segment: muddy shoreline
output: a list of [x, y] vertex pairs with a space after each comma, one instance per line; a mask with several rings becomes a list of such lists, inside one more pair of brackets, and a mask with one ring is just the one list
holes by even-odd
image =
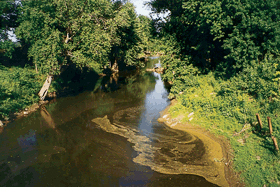
[[29, 106], [24, 109], [20, 110], [17, 112], [10, 114], [9, 119], [7, 120], [2, 120], [3, 126], [2, 128], [4, 128], [10, 123], [20, 118], [27, 116], [36, 111], [41, 107], [49, 103], [55, 102], [56, 98], [57, 97], [48, 97], [47, 99], [43, 101], [39, 101], [38, 103], [35, 103], [30, 106]]
[[[170, 114], [168, 112], [169, 108], [176, 103], [176, 100], [172, 100], [170, 104], [166, 109], [161, 112], [161, 118], [159, 118], [159, 121], [164, 123], [168, 126], [172, 128], [181, 130], [189, 132], [200, 138], [199, 134], [206, 136], [206, 138], [210, 139], [219, 144], [222, 152], [218, 158], [215, 154], [215, 158], [213, 156], [212, 159], [212, 163], [214, 158], [217, 166], [216, 167], [224, 171], [218, 171], [220, 172], [218, 177], [212, 178], [211, 177], [206, 180], [212, 182], [221, 186], [244, 186], [239, 180], [238, 175], [234, 172], [232, 168], [232, 164], [231, 159], [232, 161], [233, 155], [228, 141], [221, 137], [216, 137], [208, 131], [197, 126], [192, 126], [188, 124], [180, 122], [180, 118], [174, 119], [170, 119], [169, 117], [165, 119], [163, 117]], [[28, 115], [36, 111], [41, 107], [51, 102], [56, 102], [55, 97], [49, 99], [46, 101], [41, 101], [38, 103], [36, 103], [29, 107], [17, 113], [13, 114], [9, 121], [3, 121], [5, 127], [8, 123], [13, 121], [17, 119]], [[211, 145], [208, 146], [208, 150], [211, 150]], [[224, 177], [226, 180], [226, 184], [223, 180]], [[217, 149], [214, 146], [213, 149]], [[1, 127], [0, 130], [1, 132]]]
[[[232, 163], [233, 157], [233, 152], [227, 139], [221, 136], [218, 137], [212, 134], [208, 131], [198, 126], [194, 126], [189, 124], [185, 122], [181, 122], [183, 116], [179, 116], [176, 118], [171, 118], [169, 111], [169, 108], [177, 102], [174, 98], [166, 109], [161, 112], [161, 117], [157, 120], [162, 123], [163, 123], [171, 128], [180, 130], [185, 131], [203, 140], [206, 140], [207, 142], [204, 141], [208, 150], [208, 156], [210, 156], [210, 159], [214, 159], [215, 167], [219, 170], [221, 177], [213, 178], [206, 178], [207, 180], [216, 184], [220, 186], [241, 187], [246, 186], [240, 181], [239, 176], [233, 169]], [[214, 151], [221, 152], [217, 154], [213, 153]], [[226, 185], [223, 179], [224, 177], [227, 183]]]
[[[75, 90], [69, 89], [70, 90], [64, 89], [61, 90], [53, 92], [48, 92], [46, 97], [45, 100], [35, 103], [23, 109], [21, 109], [16, 112], [10, 113], [8, 117], [8, 119], [0, 119], [0, 128], [2, 128], [2, 129], [10, 123], [20, 118], [27, 116], [32, 113], [38, 110], [40, 107], [45, 105], [49, 103], [55, 102], [56, 98], [71, 96], [73, 95], [73, 91]], [[122, 75], [126, 76], [127, 74], [134, 73], [135, 70], [138, 70], [139, 67], [134, 66], [131, 66], [119, 72], [118, 70], [118, 75]], [[99, 79], [104, 77], [106, 76], [110, 76], [116, 74], [112, 71], [108, 72], [107, 72], [100, 74], [99, 75]], [[144, 61], [147, 62], [149, 57], [159, 57], [163, 55], [161, 54], [155, 54], [157, 55], [149, 56], [151, 55], [145, 56]], [[82, 90], [82, 91], [78, 93], [81, 93], [87, 90]], [[3, 126], [1, 125], [2, 123], [3, 125]]]

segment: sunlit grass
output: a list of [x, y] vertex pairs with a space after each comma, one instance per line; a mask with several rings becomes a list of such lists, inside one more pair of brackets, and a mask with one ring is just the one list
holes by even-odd
[[[253, 98], [248, 94], [238, 90], [234, 90], [233, 83], [229, 81], [225, 82], [216, 80], [212, 74], [197, 76], [194, 86], [184, 90], [183, 94], [177, 96], [178, 103], [171, 107], [169, 111], [173, 118], [184, 114], [184, 121], [194, 125], [198, 125], [208, 130], [214, 134], [223, 136], [229, 140], [234, 153], [233, 164], [235, 171], [240, 174], [241, 178], [247, 186], [279, 186], [280, 182], [280, 165], [279, 156], [276, 152], [272, 141], [270, 135], [264, 133], [259, 131], [255, 114], [260, 112], [264, 126], [264, 130], [268, 131], [266, 120], [266, 116], [272, 117], [274, 134], [278, 140], [279, 136], [279, 119], [275, 115], [278, 109], [270, 104], [263, 104], [264, 100]], [[229, 94], [221, 91], [222, 87], [226, 84]], [[248, 128], [244, 132], [241, 130]], [[195, 114], [188, 116], [191, 113]]]

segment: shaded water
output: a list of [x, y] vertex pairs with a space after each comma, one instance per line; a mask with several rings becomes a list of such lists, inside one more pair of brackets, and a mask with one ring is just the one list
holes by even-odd
[[[159, 74], [142, 71], [137, 75], [130, 75], [125, 78], [117, 77], [112, 78], [102, 85], [101, 89], [95, 92], [86, 92], [76, 96], [57, 99], [55, 103], [49, 104], [27, 117], [19, 119], [9, 124], [0, 136], [1, 147], [0, 158], [0, 186], [6, 186], [175, 186], [217, 186], [198, 176], [188, 174], [187, 166], [191, 165], [195, 166], [208, 164], [203, 161], [204, 151], [204, 146], [202, 142], [184, 132], [172, 129], [156, 121], [161, 112], [169, 105], [168, 94]], [[158, 63], [158, 58], [149, 62], [148, 66]]]

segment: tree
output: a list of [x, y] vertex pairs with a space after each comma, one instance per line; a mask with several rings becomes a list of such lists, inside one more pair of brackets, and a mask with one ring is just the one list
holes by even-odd
[[24, 42], [31, 46], [29, 50], [29, 56], [33, 61], [35, 67], [43, 73], [59, 74], [63, 65], [68, 65], [73, 64], [78, 67], [89, 67], [99, 73], [106, 67], [110, 66], [114, 63], [128, 65], [137, 65], [136, 59], [138, 54], [142, 49], [138, 46], [141, 41], [137, 27], [138, 19], [134, 10], [134, 6], [130, 2], [125, 3], [121, 1], [99, 0], [89, 0], [85, 1], [79, 0], [51, 0], [35, 1], [27, 0], [22, 2], [20, 20], [20, 24], [16, 31], [17, 36]]
[[180, 16], [183, 12], [182, 3], [185, 1], [181, 0], [153, 0], [147, 3], [151, 8], [153, 12], [158, 13], [164, 13], [169, 11], [171, 12], [171, 16]]
[[[279, 2], [271, 0], [266, 1], [248, 0], [241, 1], [237, 0], [232, 1], [226, 0], [217, 0], [205, 1], [191, 0], [179, 1], [168, 1], [169, 3], [163, 4], [161, 0], [154, 0], [151, 4], [156, 11], [167, 9], [171, 11], [171, 16], [165, 27], [164, 32], [175, 35], [179, 45], [181, 56], [191, 56], [190, 62], [201, 68], [204, 73], [210, 70], [220, 70], [222, 74], [235, 75], [240, 72], [245, 68], [263, 62], [263, 60], [272, 54], [273, 58], [279, 58], [279, 50], [280, 45], [279, 30], [280, 13]], [[183, 9], [179, 14], [172, 12]], [[175, 3], [172, 7], [172, 2]]]
[[3, 56], [5, 56], [11, 58], [15, 47], [14, 43], [10, 40], [7, 33], [17, 26], [16, 19], [17, 21], [17, 3], [14, 1], [0, 1], [0, 57]]
[[150, 50], [152, 36], [152, 26], [151, 24], [152, 20], [145, 16], [141, 15], [137, 18], [139, 18], [139, 26], [138, 26], [140, 34], [140, 38], [142, 39], [141, 47], [142, 51], [145, 51]]
[[139, 28], [140, 24], [139, 19], [135, 12], [133, 4], [129, 2], [125, 4], [119, 4], [118, 8], [115, 10], [115, 14], [113, 22], [111, 24], [115, 30], [113, 30], [112, 37], [112, 49], [110, 55], [111, 62], [121, 67], [121, 68], [128, 65], [138, 65], [137, 59], [138, 55], [141, 51], [140, 44], [142, 42], [142, 38], [140, 38], [140, 32]]
[[50, 0], [34, 1], [28, 0], [26, 1], [22, 1], [20, 20], [20, 24], [16, 31], [17, 37], [31, 46], [29, 50], [29, 57], [32, 58], [34, 65], [43, 73], [49, 73], [56, 74], [60, 72], [62, 65], [74, 64], [79, 67], [84, 67], [86, 66], [92, 68], [97, 72], [101, 72], [102, 67], [108, 63], [108, 52], [111, 46], [110, 35], [113, 27], [108, 24], [113, 15], [112, 4], [109, 0], [89, 0], [85, 1], [79, 0]]

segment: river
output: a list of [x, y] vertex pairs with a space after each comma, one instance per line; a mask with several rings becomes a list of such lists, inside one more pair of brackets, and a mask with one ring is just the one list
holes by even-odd
[[[168, 93], [161, 79], [160, 74], [153, 72], [147, 72], [143, 70], [136, 74], [103, 79], [103, 84], [94, 91], [87, 91], [78, 95], [61, 98], [42, 107], [37, 111], [27, 116], [11, 122], [0, 135], [1, 148], [0, 157], [0, 186], [34, 186], [39, 187], [50, 186], [54, 187], [59, 186], [95, 186], [138, 186], [196, 186], [216, 186], [200, 176], [187, 173], [187, 165], [203, 165], [202, 157], [205, 151], [203, 143], [198, 139], [193, 140], [192, 136], [183, 131], [175, 130], [157, 121], [161, 113], [170, 103], [167, 97]], [[147, 66], [151, 67], [158, 64], [159, 59], [151, 58]]]

